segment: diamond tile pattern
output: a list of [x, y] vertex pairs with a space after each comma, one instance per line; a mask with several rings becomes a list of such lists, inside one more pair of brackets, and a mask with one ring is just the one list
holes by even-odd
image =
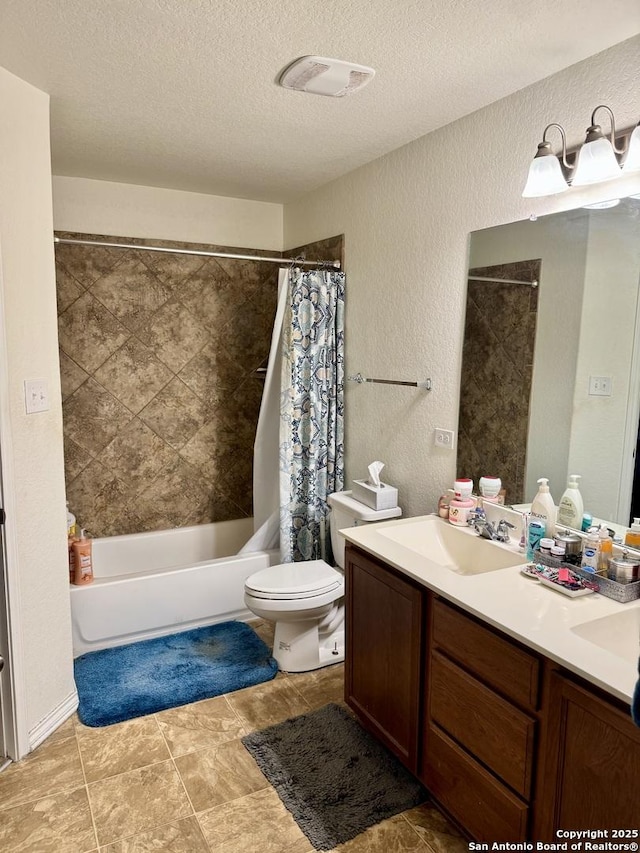
[[[520, 503], [525, 500], [524, 483], [527, 437], [537, 311], [538, 290], [528, 286], [468, 281], [461, 387], [457, 469], [459, 475], [472, 478], [477, 483], [480, 477], [487, 474], [500, 475], [508, 503]], [[470, 275], [499, 279], [540, 280], [541, 260], [529, 260], [470, 270]], [[499, 394], [486, 395], [486, 387], [499, 389]]]
[[[278, 268], [275, 264], [88, 246], [56, 244], [56, 260], [67, 496], [80, 524], [98, 537], [232, 519], [252, 515], [252, 454], [263, 384], [253, 373], [267, 362], [276, 305]], [[59, 233], [59, 237], [256, 254], [253, 249], [170, 242], [117, 236]], [[342, 237], [295, 249], [311, 258], [342, 257]]]

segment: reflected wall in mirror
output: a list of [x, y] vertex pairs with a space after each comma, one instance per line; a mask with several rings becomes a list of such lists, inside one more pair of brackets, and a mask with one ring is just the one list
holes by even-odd
[[500, 476], [508, 501], [513, 504], [523, 502], [527, 436], [537, 313], [537, 287], [540, 274], [540, 260], [530, 260], [470, 269], [467, 290], [458, 433], [458, 469], [478, 483], [482, 475]]
[[[538, 263], [537, 311], [525, 312], [523, 291], [528, 293], [531, 307], [531, 289], [521, 285], [488, 285], [502, 290], [498, 297], [476, 292], [483, 282], [476, 282], [469, 288], [463, 350], [457, 473], [462, 476], [498, 475], [506, 481], [508, 503], [530, 502], [535, 494], [539, 477], [548, 477], [553, 497], [558, 504], [570, 473], [579, 473], [586, 512], [626, 525], [630, 518], [634, 477], [634, 462], [640, 412], [640, 346], [638, 340], [638, 295], [640, 280], [640, 199], [624, 199], [619, 206], [603, 210], [580, 209], [475, 232], [471, 235], [469, 264], [470, 275], [479, 276], [479, 269], [497, 278], [530, 279], [534, 263]], [[508, 351], [513, 366], [496, 373], [497, 352]], [[610, 380], [610, 394], [597, 394], [602, 378]], [[485, 308], [483, 323], [477, 323], [476, 308], [481, 301]], [[510, 382], [516, 373], [523, 379], [518, 393]], [[526, 367], [527, 352], [533, 343], [532, 371]], [[486, 373], [483, 362], [489, 362], [494, 371]], [[480, 381], [468, 382], [475, 375]]]

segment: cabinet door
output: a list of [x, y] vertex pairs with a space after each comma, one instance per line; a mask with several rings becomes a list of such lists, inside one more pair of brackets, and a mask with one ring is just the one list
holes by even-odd
[[346, 663], [346, 701], [372, 733], [397, 755], [412, 772], [417, 772], [419, 715], [420, 709], [420, 656], [423, 628], [424, 592], [386, 566], [349, 546], [347, 550], [346, 572], [347, 632]]
[[556, 830], [571, 828], [613, 830], [638, 829], [640, 778], [640, 729], [634, 726], [627, 713], [558, 673], [552, 673], [551, 678], [548, 730], [546, 741], [546, 770], [542, 779], [541, 815], [537, 822], [541, 837], [554, 838]]

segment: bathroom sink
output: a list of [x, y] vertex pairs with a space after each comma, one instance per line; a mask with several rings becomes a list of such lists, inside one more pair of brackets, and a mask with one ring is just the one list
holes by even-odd
[[440, 566], [461, 575], [468, 576], [481, 574], [524, 564], [526, 560], [522, 554], [515, 553], [498, 544], [478, 536], [467, 529], [459, 529], [434, 516], [411, 523], [381, 528], [379, 534], [426, 558]]
[[640, 608], [636, 606], [630, 610], [617, 613], [588, 622], [579, 624], [571, 628], [572, 632], [605, 650], [610, 652], [617, 656], [636, 664], [640, 653]]

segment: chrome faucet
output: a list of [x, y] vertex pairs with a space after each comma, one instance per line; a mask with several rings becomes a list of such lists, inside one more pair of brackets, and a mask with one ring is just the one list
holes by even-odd
[[510, 539], [509, 531], [515, 527], [504, 519], [501, 519], [496, 526], [487, 520], [484, 514], [477, 514], [471, 517], [470, 522], [480, 537], [504, 543], [508, 543]]

